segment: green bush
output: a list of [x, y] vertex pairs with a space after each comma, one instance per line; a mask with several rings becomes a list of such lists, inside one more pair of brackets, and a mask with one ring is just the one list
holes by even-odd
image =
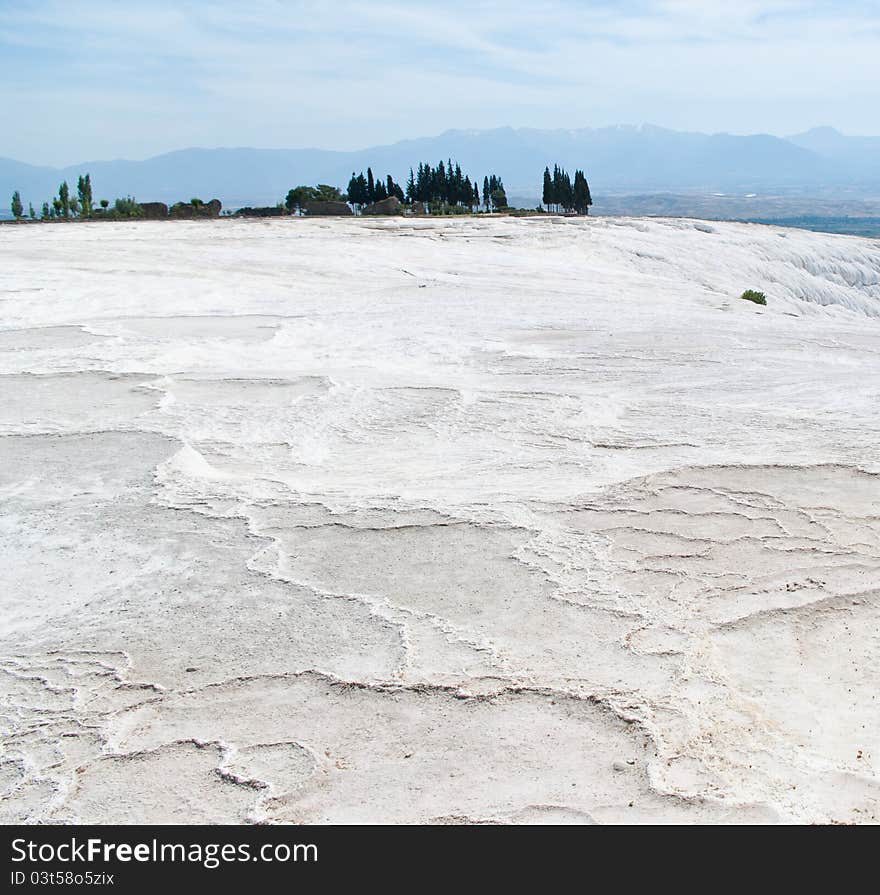
[[767, 300], [765, 294], [756, 290], [748, 289], [741, 294], [741, 299], [749, 301], [759, 305], [766, 306], [767, 304]]
[[116, 198], [114, 205], [115, 216], [121, 218], [139, 218], [143, 216], [143, 212], [139, 205], [134, 198], [130, 196]]

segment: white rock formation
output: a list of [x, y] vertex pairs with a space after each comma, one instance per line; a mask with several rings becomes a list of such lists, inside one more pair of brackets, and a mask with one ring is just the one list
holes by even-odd
[[[35, 822], [393, 821], [398, 822], [873, 822], [880, 807], [880, 243], [749, 225], [666, 220], [533, 218], [517, 220], [275, 220], [0, 227], [0, 556], [0, 648], [3, 690], [0, 820]], [[736, 298], [746, 287], [767, 292], [766, 309]]]

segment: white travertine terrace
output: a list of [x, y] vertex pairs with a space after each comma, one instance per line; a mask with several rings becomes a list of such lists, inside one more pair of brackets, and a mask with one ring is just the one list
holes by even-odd
[[[281, 220], [0, 227], [0, 679], [3, 685], [0, 821], [9, 822], [877, 822], [880, 803], [880, 242], [751, 225], [639, 219]], [[746, 287], [767, 292], [766, 309], [736, 298]]]

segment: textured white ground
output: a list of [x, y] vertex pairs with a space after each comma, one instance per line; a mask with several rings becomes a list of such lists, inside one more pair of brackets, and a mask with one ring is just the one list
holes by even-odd
[[[880, 808], [880, 242], [747, 225], [626, 219], [89, 223], [0, 228], [0, 666], [3, 691], [0, 820], [33, 822], [873, 822]], [[768, 292], [767, 309], [735, 298], [747, 286]]]

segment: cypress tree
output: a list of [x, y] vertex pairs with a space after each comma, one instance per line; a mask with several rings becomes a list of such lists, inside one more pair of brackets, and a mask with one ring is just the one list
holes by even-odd
[[[355, 172], [352, 172], [347, 188], [348, 201], [353, 205], [358, 205], [357, 190], [357, 178]], [[289, 207], [289, 205], [287, 210], [292, 211]]]
[[491, 199], [493, 207], [497, 209], [507, 208], [507, 198], [503, 183], [500, 178], [493, 175], [490, 180], [491, 194]]
[[416, 182], [414, 196], [416, 201], [422, 202], [426, 202], [426, 180], [427, 180], [424, 163], [420, 163], [417, 170]]
[[373, 173], [370, 167], [367, 168], [367, 186], [366, 201], [370, 203], [375, 202], [375, 185]]
[[489, 207], [489, 211], [495, 211], [507, 204], [507, 199], [502, 200], [502, 196], [504, 189], [499, 178], [493, 174], [489, 174], [489, 202], [487, 203]]
[[550, 174], [549, 167], [545, 167], [543, 178], [543, 184], [542, 201], [548, 212], [553, 199], [553, 186]]
[[574, 209], [577, 213], [585, 215], [589, 213], [589, 207], [592, 203], [589, 187], [583, 171], [577, 169], [575, 176], [573, 194], [573, 205]]
[[19, 191], [15, 190], [12, 196], [11, 203], [11, 210], [15, 219], [18, 220], [23, 216], [23, 207]]
[[69, 218], [70, 212], [70, 204], [69, 187], [66, 181], [63, 181], [59, 188], [59, 193], [58, 200], [60, 207], [56, 207], [56, 211], [60, 211], [65, 218]]

